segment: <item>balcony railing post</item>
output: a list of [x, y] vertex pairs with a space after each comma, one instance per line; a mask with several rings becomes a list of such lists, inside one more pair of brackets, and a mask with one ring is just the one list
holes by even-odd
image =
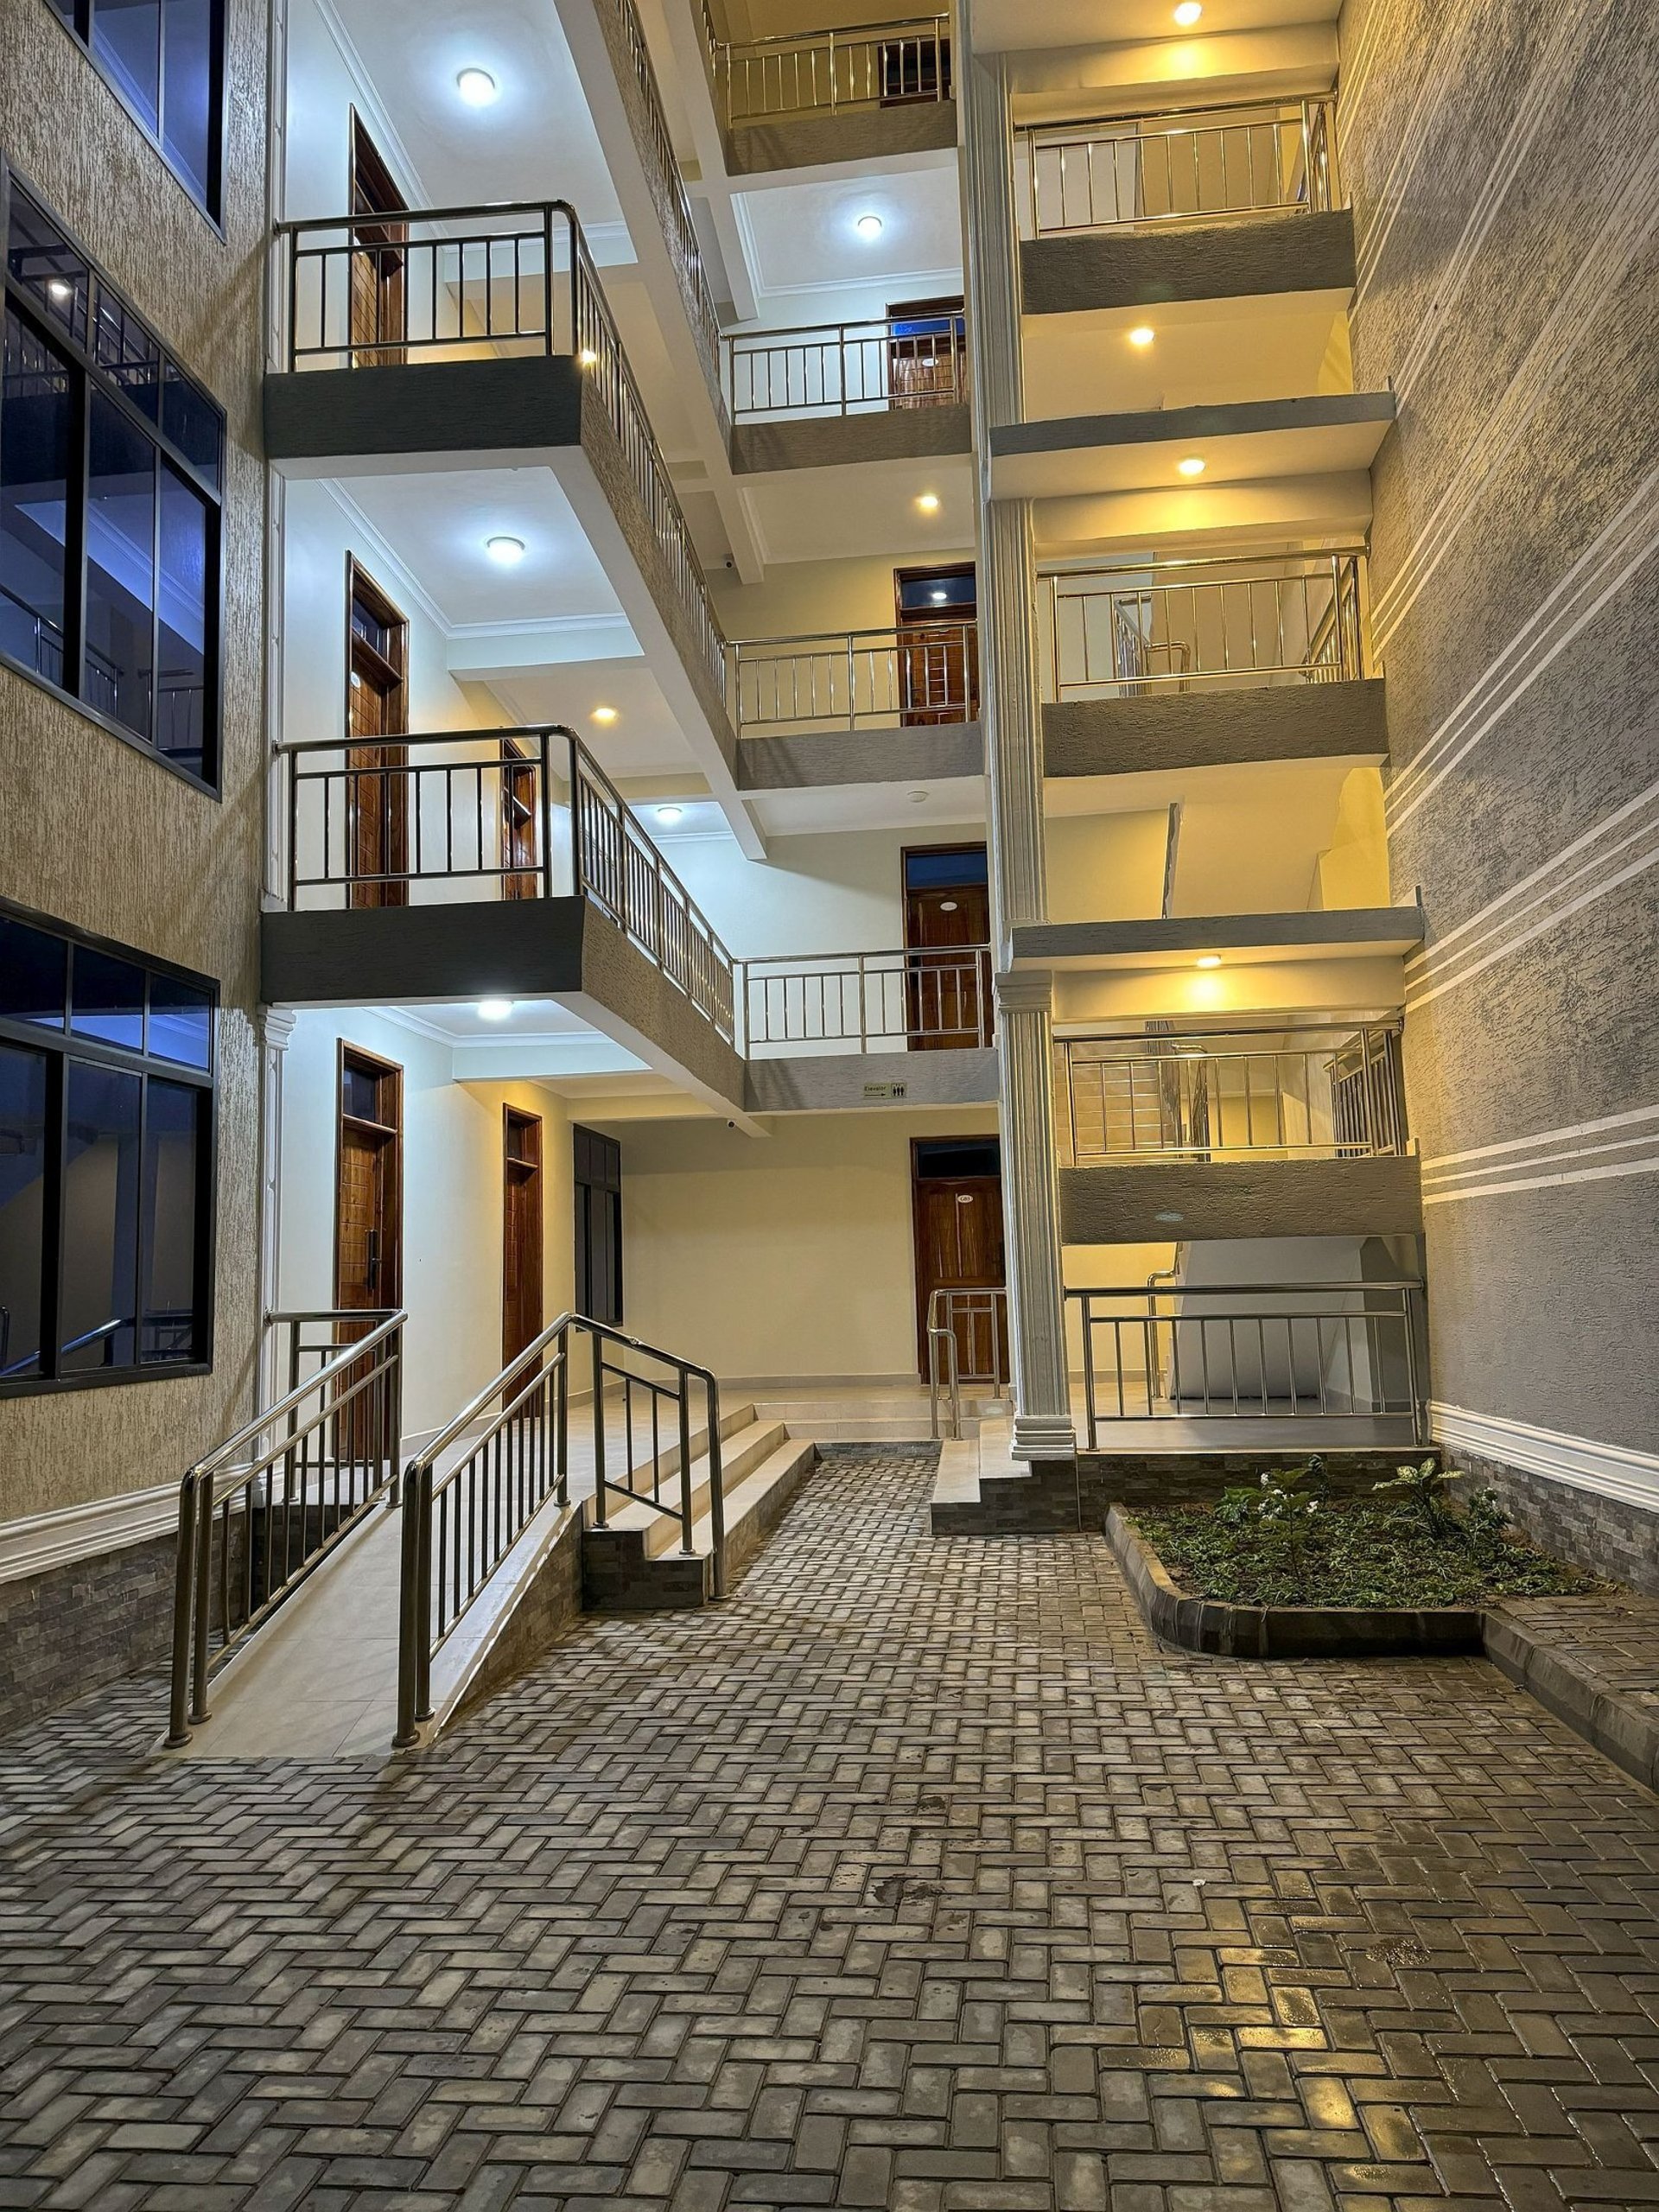
[[416, 1718], [420, 1699], [420, 1679], [417, 1654], [421, 1636], [420, 1601], [422, 1548], [419, 1525], [424, 1513], [425, 1499], [419, 1463], [412, 1463], [405, 1471], [403, 1485], [397, 1694], [394, 1748], [408, 1748], [418, 1740]]
[[[200, 1726], [210, 1717], [207, 1698], [208, 1687], [212, 1556], [216, 1484], [211, 1470], [199, 1482], [196, 1493], [197, 1524], [192, 1562], [195, 1576], [192, 1698], [189, 1717], [192, 1725]], [[244, 1540], [251, 1547], [251, 1499], [245, 1491], [245, 1516], [249, 1522]], [[229, 1518], [226, 1515], [223, 1541], [229, 1543]], [[220, 1624], [228, 1635], [228, 1620]]]
[[605, 1428], [603, 1341], [600, 1334], [591, 1333], [594, 1483], [594, 1526], [602, 1529], [607, 1524], [606, 1432]]
[[579, 895], [586, 889], [586, 855], [580, 785], [580, 762], [578, 741], [571, 734], [566, 740], [569, 785], [570, 840], [573, 891]]
[[[723, 1491], [723, 1452], [718, 1385], [712, 1374], [705, 1378], [708, 1430], [709, 1510], [712, 1563], [712, 1595], [721, 1599], [727, 1593], [725, 1520]], [[685, 1389], [690, 1388], [689, 1376], [683, 1378]]]
[[194, 1549], [198, 1534], [198, 1491], [200, 1478], [193, 1471], [181, 1485], [171, 1657], [168, 1746], [177, 1748], [190, 1738], [189, 1713], [192, 1650], [193, 1602], [195, 1592]]

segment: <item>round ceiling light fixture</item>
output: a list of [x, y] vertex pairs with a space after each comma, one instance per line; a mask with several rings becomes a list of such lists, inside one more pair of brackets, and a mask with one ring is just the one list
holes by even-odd
[[592, 709], [590, 719], [595, 723], [603, 726], [613, 724], [618, 720], [618, 710], [610, 705], [600, 704]]
[[654, 809], [657, 821], [666, 825], [677, 823], [683, 818], [684, 810], [679, 804], [660, 804]]
[[68, 302], [73, 297], [73, 286], [68, 279], [62, 277], [55, 277], [49, 280], [47, 286], [48, 294], [54, 303], [62, 304]]
[[494, 534], [485, 541], [485, 550], [493, 562], [503, 567], [517, 566], [524, 556], [526, 550], [524, 541], [514, 536], [505, 534]]
[[1199, 0], [1181, 0], [1173, 11], [1173, 19], [1177, 25], [1184, 29], [1190, 29], [1201, 19], [1203, 9]]
[[938, 511], [941, 504], [939, 496], [933, 493], [925, 493], [917, 498], [916, 503], [919, 510], [925, 513], [932, 514]]
[[513, 1001], [502, 997], [490, 997], [479, 1001], [476, 1011], [480, 1020], [495, 1022], [507, 1019], [513, 1011]]
[[881, 234], [884, 227], [883, 220], [879, 215], [873, 213], [867, 213], [855, 219], [855, 228], [857, 235], [868, 242], [872, 242]]
[[1185, 477], [1193, 478], [1204, 474], [1206, 463], [1201, 457], [1189, 456], [1181, 460], [1178, 464], [1179, 474]]
[[1128, 333], [1128, 341], [1132, 346], [1139, 349], [1147, 348], [1154, 342], [1155, 333], [1152, 326], [1140, 325], [1133, 327]]
[[926, 804], [929, 795], [925, 789], [914, 789], [907, 793], [908, 803], [913, 805], [921, 805]]
[[1195, 964], [1198, 969], [1208, 970], [1217, 969], [1223, 964], [1221, 955], [1207, 954], [1198, 957]]
[[948, 594], [944, 589], [933, 589], [930, 595], [931, 603], [937, 605], [944, 605], [947, 603]]
[[457, 92], [465, 104], [475, 109], [493, 105], [499, 94], [496, 79], [487, 71], [474, 66], [460, 70], [455, 80]]

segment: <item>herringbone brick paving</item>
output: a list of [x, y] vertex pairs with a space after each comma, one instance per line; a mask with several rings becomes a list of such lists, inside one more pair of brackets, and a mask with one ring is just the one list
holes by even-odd
[[828, 1459], [729, 1605], [707, 1613], [591, 1620], [435, 1752], [402, 1764], [169, 1764], [153, 1752], [157, 1686], [126, 1685], [0, 1749], [0, 2206], [394, 2212], [890, 2206], [906, 2212], [1419, 2212], [1429, 2205], [1521, 2212], [1659, 2204], [1659, 1806], [1479, 1661], [1248, 1666], [1160, 1653], [1141, 1629], [1101, 1537], [932, 1541], [925, 1459]]

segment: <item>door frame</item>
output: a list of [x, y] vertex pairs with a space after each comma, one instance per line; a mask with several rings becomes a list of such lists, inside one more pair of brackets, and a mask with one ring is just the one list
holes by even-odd
[[[507, 1343], [508, 1294], [506, 1219], [510, 1192], [515, 1185], [514, 1169], [529, 1170], [516, 1179], [521, 1184], [528, 1184], [535, 1194], [530, 1219], [535, 1251], [535, 1306], [537, 1325], [531, 1333], [531, 1341], [545, 1324], [544, 1152], [544, 1121], [543, 1116], [504, 1102], [502, 1125], [503, 1225], [502, 1285], [502, 1371], [522, 1353], [524, 1347], [511, 1348]], [[515, 1123], [534, 1133], [534, 1156], [515, 1160], [511, 1148], [511, 1135]]]
[[[585, 1236], [588, 1259], [588, 1277], [592, 1275], [591, 1197], [594, 1192], [613, 1200], [615, 1239], [613, 1255], [613, 1285], [614, 1294], [613, 1316], [594, 1315], [589, 1318], [607, 1322], [607, 1325], [620, 1325], [626, 1311], [622, 1209], [622, 1166], [620, 1141], [582, 1123], [570, 1123], [573, 1198], [574, 1298], [576, 1312], [586, 1312], [582, 1264], [582, 1247]], [[582, 1138], [610, 1146], [616, 1154], [616, 1185], [613, 1192], [576, 1173], [576, 1149]]]
[[[977, 624], [977, 563], [975, 558], [962, 562], [896, 566], [893, 570], [894, 626], [905, 673], [903, 683], [907, 698], [911, 689], [908, 664], [903, 662], [906, 632], [916, 632], [915, 644], [926, 646], [928, 629], [960, 630], [969, 623]], [[979, 712], [979, 672], [976, 628], [962, 638], [962, 675], [963, 698], [961, 711], [906, 703], [900, 709], [902, 727], [924, 727], [976, 719]], [[974, 580], [974, 595], [970, 613], [947, 607], [932, 614], [903, 606], [903, 590], [906, 583], [963, 577]]]
[[[342, 1184], [340, 1138], [347, 1121], [386, 1133], [391, 1141], [392, 1162], [387, 1210], [391, 1217], [390, 1230], [391, 1292], [386, 1305], [394, 1309], [401, 1304], [403, 1279], [404, 1114], [404, 1067], [342, 1038], [337, 1041], [334, 1102], [335, 1145], [332, 1292], [335, 1311], [345, 1312], [340, 1285], [340, 1242]], [[391, 1082], [395, 1116], [393, 1122], [372, 1123], [345, 1111], [343, 1084], [348, 1060], [355, 1060], [373, 1071], [378, 1081]]]
[[[965, 879], [960, 888], [985, 892], [987, 912], [987, 938], [990, 934], [988, 846], [982, 841], [902, 847], [900, 852], [900, 889], [907, 1001], [906, 1025], [913, 1035], [907, 1037], [907, 1049], [916, 1049], [912, 1036], [924, 1033], [918, 1022], [912, 1023], [910, 1001], [920, 1001], [915, 981], [921, 972], [919, 965], [913, 969], [911, 957], [930, 950], [912, 943], [911, 908], [912, 889], [907, 880], [908, 861], [912, 855], [983, 855], [986, 861], [984, 884]], [[979, 1042], [988, 1045], [994, 1033], [993, 986], [989, 950], [980, 953], [977, 976]], [[965, 1043], [966, 1039], [950, 1039], [952, 1044]], [[953, 887], [946, 884], [936, 887], [947, 891]]]
[[[924, 1247], [920, 1187], [925, 1181], [971, 1180], [966, 1178], [923, 1177], [918, 1170], [918, 1147], [924, 1144], [991, 1144], [996, 1147], [998, 1162], [996, 1178], [1000, 1224], [1004, 1243], [1002, 1284], [982, 1287], [1007, 1287], [1006, 1227], [1000, 1214], [1002, 1192], [1001, 1141], [1000, 1132], [975, 1132], [954, 1134], [948, 1132], [909, 1140], [910, 1183], [912, 1202], [912, 1284], [917, 1318], [919, 1373], [925, 1380], [929, 1373], [929, 1350], [926, 1314], [929, 1292], [924, 1288], [922, 1258]], [[1006, 1346], [999, 1344], [999, 1356], [1006, 1365]]]
[[[372, 279], [376, 289], [376, 334], [381, 326], [380, 292], [388, 277], [379, 255], [408, 245], [408, 226], [395, 218], [410, 212], [410, 205], [388, 162], [371, 134], [359, 108], [353, 103], [348, 110], [346, 206], [352, 219], [351, 245], [366, 246], [376, 252]], [[359, 258], [355, 252], [348, 256], [346, 349], [355, 355], [352, 322]], [[407, 346], [376, 346], [365, 365], [397, 365], [407, 361]], [[407, 336], [408, 262], [406, 251], [397, 255], [394, 266]], [[389, 204], [359, 212], [357, 206], [360, 180]]]
[[[406, 766], [409, 749], [397, 741], [408, 734], [410, 621], [350, 550], [346, 555], [345, 649], [345, 722], [347, 765], [400, 770]], [[353, 743], [352, 731], [353, 680], [359, 658], [376, 664], [393, 679], [381, 696], [395, 702], [395, 728], [385, 733], [385, 743]], [[388, 851], [383, 855], [383, 873], [387, 863], [407, 866], [409, 828], [409, 778], [399, 772], [389, 779], [383, 831]], [[346, 891], [352, 907], [408, 905], [407, 880], [362, 884], [353, 879]], [[353, 616], [360, 600], [385, 628], [397, 633], [398, 650], [395, 658], [382, 654], [357, 633]], [[347, 848], [349, 860], [356, 861], [359, 784], [353, 775], [347, 783]], [[384, 755], [380, 762], [357, 762], [357, 753]]]

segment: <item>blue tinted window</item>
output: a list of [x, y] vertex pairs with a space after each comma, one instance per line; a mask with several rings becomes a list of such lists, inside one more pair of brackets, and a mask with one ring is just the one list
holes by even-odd
[[55, 685], [66, 683], [65, 650], [73, 388], [68, 363], [9, 308], [4, 320], [3, 397], [0, 400], [0, 651]]
[[0, 1045], [0, 1381], [19, 1379], [41, 1373], [44, 1237], [48, 1187], [47, 1064], [46, 1055]]
[[142, 1202], [143, 1289], [141, 1304], [140, 1357], [144, 1364], [187, 1362], [197, 1357], [199, 1319], [196, 1296], [200, 1124], [202, 1092], [193, 1088], [151, 1077], [146, 1090]]
[[0, 914], [0, 1017], [38, 1024], [61, 1031], [64, 1023], [67, 991], [67, 948], [62, 940]]
[[158, 750], [200, 776], [204, 772], [208, 674], [209, 599], [209, 551], [213, 529], [207, 502], [165, 463], [161, 469], [159, 654], [154, 741]]
[[59, 1330], [59, 1371], [74, 1375], [133, 1365], [136, 1353], [141, 1077], [73, 1060], [68, 1063]]
[[170, 362], [167, 364], [163, 394], [162, 428], [174, 445], [215, 490], [219, 487], [223, 421], [214, 404]]
[[161, 0], [94, 0], [90, 35], [93, 54], [120, 94], [153, 131], [158, 125], [160, 112], [161, 55]]
[[92, 394], [86, 527], [87, 537], [85, 698], [140, 736], [150, 735], [154, 677], [156, 456], [154, 444], [112, 402]]
[[914, 850], [905, 855], [905, 880], [907, 890], [988, 883], [987, 850], [982, 847], [968, 849]]
[[143, 1050], [145, 973], [141, 968], [88, 947], [78, 945], [74, 950], [72, 994], [72, 1028], [74, 1033], [136, 1051]]
[[207, 992], [161, 974], [153, 972], [149, 980], [149, 1020], [147, 1047], [149, 1054], [206, 1071], [210, 1067], [212, 1054], [212, 1001]]
[[209, 204], [211, 184], [211, 139], [215, 120], [213, 89], [214, 26], [212, 0], [164, 0], [162, 143], [169, 162], [194, 195], [204, 206]]

